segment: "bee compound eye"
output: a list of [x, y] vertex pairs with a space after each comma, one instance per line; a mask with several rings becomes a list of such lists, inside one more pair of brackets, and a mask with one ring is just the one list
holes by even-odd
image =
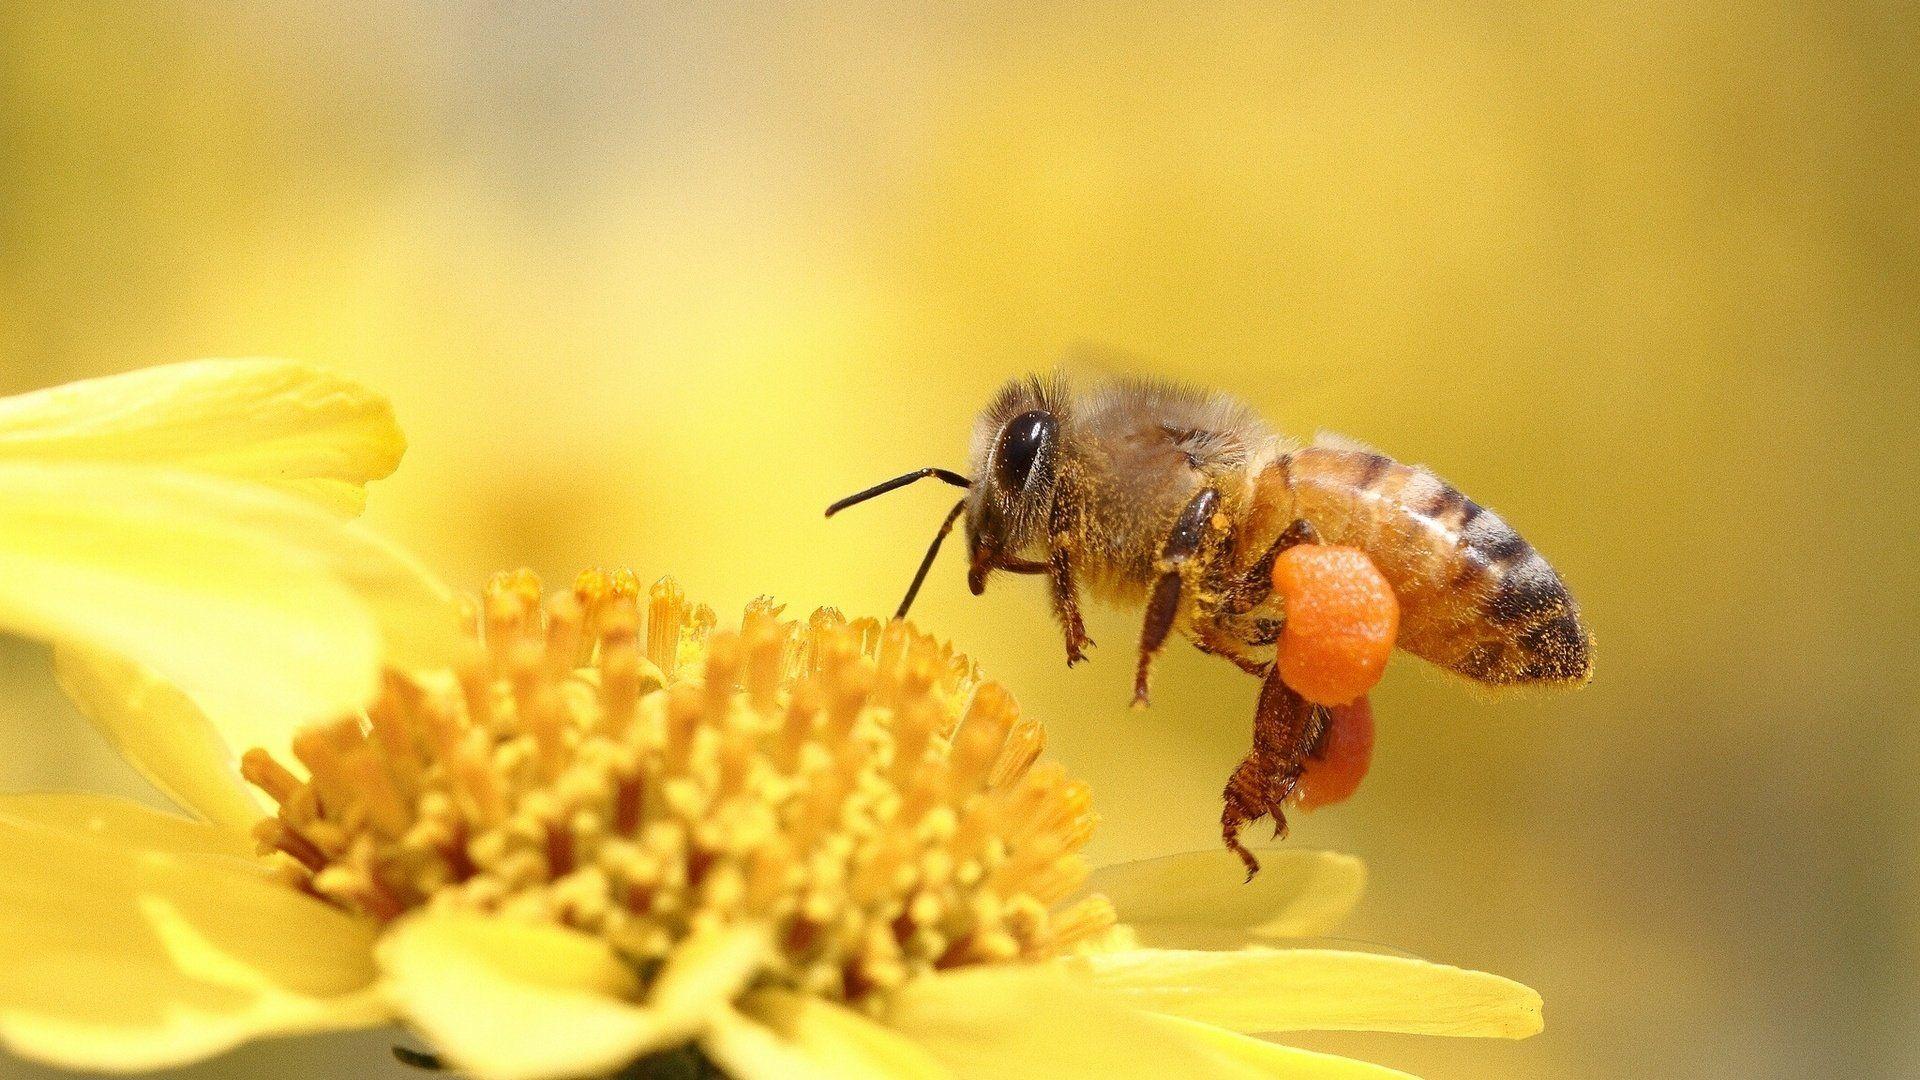
[[1050, 444], [1057, 429], [1057, 420], [1045, 410], [1033, 410], [1016, 417], [1004, 426], [995, 455], [996, 477], [1004, 487], [1015, 490], [1023, 489], [1043, 448]]

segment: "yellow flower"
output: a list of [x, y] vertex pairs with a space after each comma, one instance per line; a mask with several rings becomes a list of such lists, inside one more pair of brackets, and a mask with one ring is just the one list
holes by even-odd
[[[205, 713], [267, 732], [361, 707], [374, 694], [383, 662], [446, 663], [460, 642], [448, 592], [401, 550], [340, 519], [360, 508], [366, 481], [391, 473], [405, 446], [384, 398], [337, 375], [290, 361], [250, 360], [182, 363], [0, 399], [0, 630], [55, 642], [64, 670], [133, 667], [191, 695]], [[177, 744], [137, 744], [146, 731], [107, 731], [177, 797], [211, 782], [191, 770], [213, 768], [209, 753], [176, 763]], [[231, 798], [210, 812], [233, 822], [252, 812], [252, 802]]]
[[[0, 1041], [19, 1053], [76, 1068], [129, 1071], [186, 1063], [259, 1036], [404, 1021], [462, 1072], [483, 1080], [595, 1077], [689, 1045], [740, 1080], [777, 1077], [1391, 1077], [1392, 1070], [1265, 1042], [1252, 1033], [1351, 1028], [1519, 1038], [1539, 1030], [1539, 997], [1507, 979], [1396, 956], [1306, 948], [1166, 949], [1150, 944], [1172, 933], [1317, 934], [1358, 895], [1359, 864], [1339, 856], [1289, 851], [1249, 888], [1222, 852], [1116, 869], [1100, 881], [1142, 925], [1119, 929], [1108, 899], [1085, 895], [1080, 850], [1094, 825], [1087, 788], [1041, 757], [1043, 730], [958, 653], [905, 625], [846, 620], [828, 610], [796, 623], [761, 601], [729, 632], [667, 582], [643, 591], [630, 575], [591, 573], [547, 601], [529, 574], [498, 579], [475, 610], [468, 654], [450, 671], [391, 671], [366, 712], [300, 732], [288, 757], [257, 747], [244, 756], [245, 775], [277, 804], [274, 815], [239, 828], [226, 813], [244, 793], [183, 784], [175, 790], [199, 822], [75, 793], [0, 798]], [[224, 726], [149, 679], [111, 693], [124, 667], [87, 673], [100, 718], [179, 775], [217, 776], [227, 751], [193, 734]]]

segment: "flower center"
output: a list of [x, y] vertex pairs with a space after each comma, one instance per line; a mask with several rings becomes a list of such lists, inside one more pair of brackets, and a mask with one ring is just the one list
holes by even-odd
[[971, 661], [902, 622], [850, 621], [826, 608], [799, 625], [765, 599], [749, 605], [738, 632], [714, 632], [714, 614], [664, 579], [645, 592], [631, 574], [592, 571], [543, 605], [538, 580], [526, 572], [498, 577], [483, 595], [472, 662], [446, 676], [392, 674], [368, 712], [301, 732], [292, 746], [306, 780], [257, 747], [243, 757], [243, 773], [280, 805], [256, 833], [302, 887], [339, 906], [385, 922], [420, 907], [464, 909], [555, 922], [602, 937], [646, 972], [694, 931], [751, 919], [771, 926], [780, 949], [774, 980], [837, 1000], [866, 1001], [920, 972], [968, 964], [1047, 959], [1107, 931], [1113, 909], [1099, 896], [1057, 908], [1086, 878], [1079, 852], [1094, 825], [1087, 788], [1053, 763], [1035, 765], [1045, 735], [1001, 686], [980, 680]]

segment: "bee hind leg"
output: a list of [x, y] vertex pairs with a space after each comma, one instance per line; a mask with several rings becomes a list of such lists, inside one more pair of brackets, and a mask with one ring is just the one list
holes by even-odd
[[1265, 677], [1256, 709], [1252, 749], [1233, 772], [1223, 793], [1222, 841], [1247, 866], [1249, 882], [1259, 870], [1259, 860], [1238, 840], [1242, 827], [1270, 815], [1275, 823], [1275, 838], [1285, 834], [1286, 824], [1283, 805], [1300, 778], [1313, 747], [1327, 727], [1326, 710], [1307, 701], [1284, 683], [1276, 668]]

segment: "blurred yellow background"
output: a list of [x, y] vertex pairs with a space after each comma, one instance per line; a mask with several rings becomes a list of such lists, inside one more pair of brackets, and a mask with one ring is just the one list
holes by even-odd
[[[1291, 432], [1336, 429], [1431, 466], [1518, 524], [1571, 581], [1599, 641], [1597, 681], [1577, 695], [1485, 696], [1399, 660], [1378, 693], [1379, 755], [1359, 799], [1298, 823], [1295, 842], [1359, 853], [1374, 872], [1353, 936], [1523, 979], [1546, 995], [1547, 1033], [1518, 1045], [1378, 1037], [1317, 1040], [1432, 1077], [1890, 1077], [1920, 1074], [1920, 662], [1916, 662], [1920, 368], [1920, 15], [1897, 5], [1361, 4], [970, 6], [914, 15], [880, 4], [772, 11], [715, 5], [24, 3], [0, 5], [0, 393], [197, 356], [284, 355], [335, 364], [391, 391], [414, 446], [399, 476], [377, 487], [370, 517], [461, 584], [522, 563], [559, 578], [588, 563], [670, 572], [724, 611], [761, 592], [868, 613], [891, 611], [948, 496], [918, 489], [824, 522], [830, 499], [924, 463], [960, 466], [972, 413], [1002, 379], [1080, 351], [1240, 393]], [[1093, 782], [1106, 821], [1095, 854], [1123, 859], [1217, 844], [1218, 790], [1246, 744], [1255, 682], [1186, 649], [1164, 661], [1151, 712], [1125, 709], [1135, 616], [1095, 616], [1095, 663], [1069, 673], [1038, 582], [1004, 577], [976, 601], [951, 557], [924, 592], [916, 616], [967, 648], [1053, 726], [1055, 753]], [[57, 697], [38, 649], [13, 643], [0, 656], [0, 786], [144, 790]], [[371, 1036], [255, 1047], [179, 1078], [406, 1076]]]

